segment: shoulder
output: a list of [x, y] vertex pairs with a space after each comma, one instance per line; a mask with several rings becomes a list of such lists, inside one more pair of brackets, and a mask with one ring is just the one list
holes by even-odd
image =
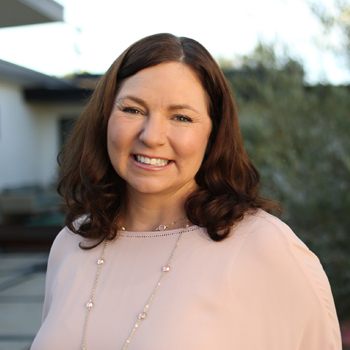
[[318, 260], [317, 258], [297, 236], [291, 229], [291, 228], [278, 218], [262, 210], [258, 210], [255, 212], [246, 214], [242, 221], [238, 223], [232, 229], [231, 235], [244, 235], [246, 241], [245, 245], [254, 250], [258, 254], [267, 254], [271, 257], [277, 257], [283, 253], [283, 257], [287, 250], [288, 251], [293, 254], [299, 255], [304, 252], [313, 256], [311, 258]]
[[[259, 209], [256, 213], [247, 215], [243, 220], [236, 228], [238, 234], [244, 232], [245, 240], [240, 252], [240, 263], [246, 273], [260, 276], [257, 280], [261, 278], [261, 283], [273, 280], [290, 291], [305, 293], [307, 291], [318, 299], [322, 305], [333, 303], [328, 279], [318, 258], [294, 233], [287, 225], [277, 218]], [[233, 237], [235, 234], [235, 228], [233, 228]]]
[[256, 232], [255, 231], [256, 228], [263, 229], [267, 229], [269, 232], [271, 229], [286, 232], [291, 231], [288, 225], [287, 225], [282, 221], [278, 218], [260, 209], [256, 209], [258, 210], [246, 213], [242, 220], [235, 225], [233, 227], [232, 231], [234, 232], [238, 229], [241, 233], [241, 230], [246, 230], [246, 233]]
[[[318, 347], [305, 346], [305, 348], [334, 349], [330, 344], [339, 344], [339, 327], [331, 290], [327, 277], [318, 258], [294, 233], [288, 226], [279, 219], [259, 209], [254, 213], [247, 214], [244, 219], [232, 228], [232, 237], [239, 235], [245, 238], [238, 255], [231, 269], [231, 280], [232, 290], [243, 297], [249, 295], [249, 304], [259, 308], [262, 304], [267, 305], [271, 317], [276, 316], [280, 327], [286, 327], [286, 331], [292, 329], [300, 329], [303, 334], [303, 343], [309, 344], [308, 335], [317, 333], [319, 337]], [[291, 319], [298, 320], [295, 324], [291, 325]]]
[[55, 239], [51, 248], [51, 253], [57, 251], [55, 250], [59, 250], [63, 246], [70, 246], [73, 244], [77, 244], [81, 241], [82, 237], [74, 233], [66, 227], [64, 227], [58, 234]]
[[[58, 234], [55, 239], [50, 250], [48, 262], [48, 277], [54, 276], [58, 274], [61, 267], [65, 264], [67, 260], [74, 258], [81, 258], [88, 254], [81, 254], [83, 251], [81, 246], [85, 246], [88, 247], [94, 245], [97, 241], [82, 237], [82, 236], [71, 231], [68, 227], [64, 227]], [[83, 218], [77, 220], [72, 224], [76, 227], [80, 227], [79, 226], [85, 218]]]
[[292, 276], [301, 279], [303, 276], [317, 293], [321, 286], [328, 285], [328, 281], [318, 258], [291, 229], [291, 228], [279, 219], [261, 210], [259, 210], [254, 213], [246, 215], [242, 222], [232, 229], [232, 235], [239, 234], [244, 234], [245, 240], [241, 250], [241, 255], [246, 258], [255, 269], [264, 269], [268, 268], [271, 273], [281, 274], [288, 273]]
[[[50, 252], [49, 259], [53, 260], [54, 259], [58, 259], [60, 260], [69, 255], [75, 252], [81, 250], [80, 245], [84, 245], [88, 246], [93, 243], [89, 239], [85, 238], [80, 235], [73, 232], [67, 227], [64, 227], [58, 234], [55, 239], [52, 245]], [[74, 228], [78, 228], [86, 219], [85, 217], [78, 218], [73, 224]]]
[[78, 248], [80, 243], [86, 240], [81, 236], [78, 234], [76, 234], [66, 227], [64, 227], [58, 234], [55, 239], [52, 245], [50, 252], [50, 256], [54, 256], [58, 254], [70, 253]]
[[[339, 332], [335, 308], [330, 286], [326, 275], [318, 258], [294, 233], [288, 226], [279, 219], [261, 210], [248, 215], [232, 229], [232, 237], [236, 234], [243, 234], [245, 238], [244, 243], [241, 248], [239, 256], [232, 268], [233, 276], [245, 281], [255, 290], [259, 290], [261, 294], [270, 305], [277, 305], [282, 309], [289, 305], [293, 308], [288, 311], [298, 317], [303, 313], [313, 322], [325, 322], [336, 336]], [[251, 292], [245, 290], [244, 293], [248, 294]]]
[[47, 275], [47, 280], [58, 274], [58, 272], [67, 259], [73, 255], [80, 250], [80, 243], [84, 241], [84, 238], [79, 235], [74, 233], [66, 227], [59, 232], [54, 241], [50, 250], [48, 262]]

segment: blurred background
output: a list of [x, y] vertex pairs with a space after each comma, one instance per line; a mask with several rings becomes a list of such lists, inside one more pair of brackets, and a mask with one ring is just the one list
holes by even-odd
[[168, 3], [158, 0], [125, 2], [106, 0], [0, 0], [0, 350], [28, 349], [40, 325], [47, 258], [50, 246], [63, 224], [65, 214], [60, 211], [60, 197], [56, 194], [57, 172], [56, 157], [99, 78], [119, 54], [133, 42], [147, 35], [163, 32], [190, 37], [202, 43], [216, 58], [229, 82], [237, 102], [245, 145], [249, 155], [262, 174], [264, 194], [282, 202], [284, 213], [282, 217], [321, 260], [331, 284], [341, 325], [344, 348], [350, 348], [350, 18], [350, 0], [277, 0], [217, 1], [180, 0]]

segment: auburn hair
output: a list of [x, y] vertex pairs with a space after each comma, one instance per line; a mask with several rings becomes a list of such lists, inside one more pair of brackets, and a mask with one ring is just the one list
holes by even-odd
[[[244, 148], [240, 130], [236, 106], [227, 82], [217, 63], [206, 49], [194, 39], [166, 34], [156, 34], [142, 39], [133, 44], [120, 55], [101, 78], [85, 109], [77, 121], [70, 138], [61, 151], [58, 157], [60, 168], [60, 181], [58, 187], [59, 194], [63, 197], [66, 210], [66, 225], [72, 231], [84, 237], [97, 239], [96, 243], [89, 248], [96, 246], [106, 239], [113, 239], [117, 236], [116, 218], [125, 210], [126, 194], [125, 181], [116, 173], [110, 161], [107, 150], [107, 125], [115, 99], [122, 82], [143, 69], [167, 62], [180, 62], [190, 68], [198, 77], [208, 96], [209, 114], [212, 121], [212, 130], [209, 138], [207, 151], [200, 168], [195, 178], [198, 188], [186, 199], [185, 208], [188, 218], [192, 223], [206, 228], [209, 237], [215, 241], [221, 241], [229, 235], [231, 227], [242, 218], [246, 212], [261, 208], [269, 212], [279, 208], [275, 202], [261, 197], [259, 193], [260, 181], [259, 173], [250, 160]], [[85, 218], [77, 224], [78, 218]]]

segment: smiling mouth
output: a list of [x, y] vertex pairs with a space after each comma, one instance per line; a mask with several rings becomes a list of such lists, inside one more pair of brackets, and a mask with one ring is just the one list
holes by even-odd
[[138, 155], [134, 155], [134, 159], [138, 162], [144, 164], [156, 166], [165, 166], [169, 164], [170, 162], [170, 160], [155, 158], [149, 158], [144, 156]]

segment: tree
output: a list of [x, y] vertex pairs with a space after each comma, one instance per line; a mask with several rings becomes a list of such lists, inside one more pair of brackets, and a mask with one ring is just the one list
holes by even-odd
[[276, 57], [273, 48], [264, 46], [260, 44], [253, 54], [242, 60], [243, 64], [239, 69], [226, 69], [224, 72], [231, 84], [238, 103], [241, 126], [247, 152], [262, 174], [265, 194], [282, 202], [284, 209], [284, 219], [310, 248], [319, 256], [330, 280], [340, 319], [350, 318], [350, 139], [348, 135], [350, 128], [350, 89], [346, 87], [322, 86], [304, 86], [304, 68], [297, 62], [287, 57]]
[[[332, 0], [332, 4], [325, 4], [324, 0], [307, 0], [311, 10], [320, 21], [324, 29], [322, 39], [322, 45], [337, 54], [345, 55], [347, 59], [350, 68], [350, 0]], [[341, 40], [334, 40], [335, 36]]]

